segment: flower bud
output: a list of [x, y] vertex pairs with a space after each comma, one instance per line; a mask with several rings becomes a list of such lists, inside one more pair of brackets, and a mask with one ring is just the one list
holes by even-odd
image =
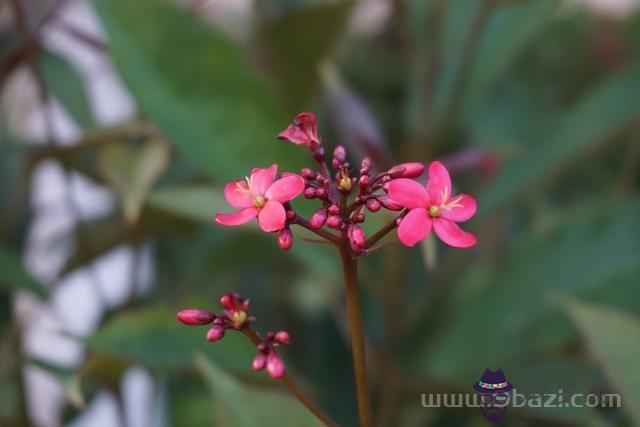
[[308, 199], [312, 199], [316, 197], [316, 189], [313, 187], [309, 187], [304, 190], [304, 197]]
[[381, 206], [380, 202], [375, 198], [371, 198], [367, 200], [366, 205], [367, 209], [372, 212], [376, 212], [380, 210]]
[[359, 181], [359, 186], [362, 188], [366, 187], [369, 183], [370, 182], [370, 178], [369, 175], [361, 175]]
[[256, 371], [260, 371], [264, 369], [266, 365], [267, 361], [267, 356], [263, 353], [259, 353], [254, 359], [252, 365], [253, 369]]
[[322, 200], [326, 200], [328, 197], [328, 193], [326, 189], [320, 188], [322, 189], [316, 189], [316, 197]]
[[333, 204], [329, 206], [328, 210], [329, 214], [334, 215], [339, 215], [340, 211], [340, 209], [337, 205]]
[[305, 179], [309, 180], [313, 180], [316, 176], [316, 174], [314, 171], [309, 168], [303, 168], [301, 172], [301, 176]]
[[[388, 173], [393, 178], [415, 178], [420, 176], [424, 171], [424, 166], [422, 163], [414, 162], [409, 162], [397, 165], [391, 168]], [[400, 173], [392, 174], [393, 170], [398, 171], [402, 170]]]
[[342, 220], [340, 216], [336, 215], [332, 215], [328, 217], [326, 222], [329, 227], [332, 228], [337, 229], [341, 226]]
[[274, 341], [277, 343], [282, 345], [287, 344], [290, 342], [290, 336], [288, 332], [284, 331], [280, 331], [275, 334]]
[[346, 152], [343, 146], [339, 145], [335, 148], [333, 155], [334, 160], [338, 163], [338, 166], [344, 164], [346, 160]]
[[369, 157], [364, 157], [361, 163], [361, 169], [360, 173], [363, 174], [368, 174], [371, 170], [371, 161]]
[[359, 226], [355, 225], [351, 225], [348, 230], [347, 234], [352, 248], [356, 250], [364, 248], [366, 245], [366, 236], [363, 230]]
[[292, 209], [288, 209], [286, 212], [286, 218], [290, 220], [294, 218], [296, 214]]
[[187, 309], [179, 312], [177, 314], [178, 319], [183, 323], [187, 325], [204, 325], [213, 322], [216, 317], [214, 313], [204, 310], [194, 309]]
[[356, 223], [363, 223], [365, 220], [365, 215], [363, 213], [359, 213], [355, 215], [354, 219]]
[[284, 250], [287, 250], [291, 248], [293, 241], [293, 236], [291, 230], [288, 228], [283, 228], [279, 233], [277, 240], [279, 247]]
[[266, 368], [271, 378], [275, 380], [279, 379], [283, 376], [285, 372], [285, 368], [284, 364], [281, 359], [275, 351], [271, 351], [268, 355], [267, 358]]
[[213, 342], [217, 341], [223, 338], [225, 334], [225, 327], [215, 325], [207, 332], [206, 338], [208, 341]]
[[403, 207], [399, 205], [392, 200], [386, 196], [380, 196], [376, 199], [387, 209], [393, 211], [399, 211], [403, 209]]
[[310, 219], [310, 226], [314, 229], [320, 229], [325, 223], [327, 218], [327, 214], [326, 209], [322, 208], [313, 213]]

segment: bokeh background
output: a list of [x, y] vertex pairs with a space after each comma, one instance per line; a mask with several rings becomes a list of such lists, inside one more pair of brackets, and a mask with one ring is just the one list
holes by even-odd
[[[292, 172], [310, 164], [303, 150], [274, 138], [299, 111], [316, 111], [326, 146], [345, 144], [356, 163], [364, 154], [372, 157], [378, 170], [397, 162], [442, 160], [451, 170], [457, 190], [476, 195], [480, 212], [464, 227], [478, 235], [480, 244], [469, 250], [452, 250], [432, 237], [414, 250], [393, 245], [364, 259], [361, 270], [370, 372], [378, 426], [488, 426], [477, 409], [421, 408], [421, 393], [469, 393], [485, 368], [502, 368], [521, 393], [622, 393], [622, 408], [511, 408], [500, 426], [640, 426], [640, 14], [636, 0], [252, 0], [3, 0], [0, 7], [0, 426], [299, 426], [316, 424], [281, 385], [250, 369], [254, 349], [237, 333], [211, 345], [204, 340], [206, 328], [185, 327], [177, 323], [174, 312], [186, 307], [216, 308], [219, 295], [233, 289], [251, 298], [258, 331], [289, 329], [294, 342], [282, 351], [290, 374], [343, 426], [357, 423], [339, 266], [332, 250], [297, 238], [290, 252], [279, 251], [274, 238], [251, 226], [230, 230], [213, 224], [213, 213], [227, 208], [220, 191], [226, 182], [276, 162]], [[387, 220], [386, 213], [368, 215], [369, 232]], [[316, 204], [299, 200], [294, 207], [309, 214]]]

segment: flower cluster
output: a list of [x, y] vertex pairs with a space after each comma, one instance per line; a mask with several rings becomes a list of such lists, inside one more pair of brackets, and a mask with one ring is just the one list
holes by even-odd
[[[476, 213], [476, 200], [467, 194], [454, 195], [449, 174], [443, 163], [436, 161], [430, 164], [426, 186], [414, 180], [424, 174], [424, 164], [413, 162], [399, 164], [376, 174], [372, 173], [372, 164], [370, 158], [363, 158], [358, 173], [354, 173], [345, 149], [340, 145], [335, 148], [329, 167], [325, 161], [325, 150], [317, 132], [317, 123], [314, 113], [300, 113], [278, 137], [298, 145], [305, 146], [319, 166], [318, 170], [303, 168], [300, 174], [284, 173], [277, 179], [277, 164], [265, 169], [255, 168], [246, 179], [233, 182], [225, 186], [225, 195], [230, 205], [239, 210], [230, 214], [216, 214], [216, 220], [219, 224], [230, 226], [243, 224], [255, 218], [265, 232], [278, 232], [277, 241], [281, 249], [288, 250], [293, 244], [291, 225], [296, 224], [315, 232], [332, 243], [339, 244], [343, 236], [353, 256], [366, 255], [373, 244], [393, 228], [398, 228], [397, 233], [400, 242], [411, 247], [428, 237], [432, 228], [440, 239], [451, 246], [464, 248], [476, 245], [475, 235], [462, 230], [456, 223], [470, 219]], [[377, 212], [383, 209], [400, 212], [392, 224], [368, 240], [361, 226], [368, 212]], [[302, 218], [292, 209], [290, 201], [300, 196], [319, 201], [321, 205], [308, 220]]]
[[255, 343], [259, 355], [253, 360], [253, 368], [257, 371], [265, 369], [273, 379], [280, 379], [285, 374], [285, 366], [274, 348], [279, 345], [289, 344], [290, 340], [289, 332], [281, 331], [275, 333], [269, 332], [264, 340], [260, 341], [256, 334], [250, 327], [250, 323], [256, 319], [249, 314], [249, 300], [242, 298], [236, 291], [221, 296], [220, 303], [224, 309], [220, 314], [200, 309], [186, 309], [177, 313], [178, 320], [187, 325], [212, 325], [206, 335], [206, 339], [212, 343], [223, 338], [228, 329], [244, 332]]

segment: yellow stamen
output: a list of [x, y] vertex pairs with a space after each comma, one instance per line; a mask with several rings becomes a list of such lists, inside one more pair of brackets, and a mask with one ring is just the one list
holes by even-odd
[[238, 326], [242, 325], [246, 322], [247, 318], [247, 313], [244, 311], [234, 311], [231, 316], [231, 319], [234, 324]]
[[264, 197], [262, 196], [254, 196], [253, 203], [254, 207], [258, 208], [262, 208], [265, 205], [266, 201]]
[[429, 215], [432, 217], [436, 217], [440, 216], [440, 209], [438, 206], [434, 205], [431, 205], [429, 209]]

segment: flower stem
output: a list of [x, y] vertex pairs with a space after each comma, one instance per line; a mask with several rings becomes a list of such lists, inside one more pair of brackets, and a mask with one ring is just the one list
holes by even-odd
[[[281, 379], [295, 397], [327, 427], [338, 427], [338, 424], [332, 419], [308, 396], [295, 384], [289, 375], [286, 372]], [[261, 340], [257, 333], [252, 328], [247, 328], [242, 331], [251, 340], [254, 345], [260, 344]]]
[[353, 360], [360, 427], [370, 427], [372, 424], [372, 414], [366, 367], [364, 334], [361, 311], [359, 289], [357, 275], [357, 260], [351, 257], [348, 246], [348, 243], [345, 238], [343, 244], [339, 247], [342, 262], [345, 285], [345, 295]]
[[367, 249], [373, 246], [377, 242], [384, 237], [391, 231], [397, 227], [397, 220], [405, 215], [407, 211], [405, 211], [399, 215], [387, 224], [377, 232], [369, 238], [367, 239], [366, 246]]

